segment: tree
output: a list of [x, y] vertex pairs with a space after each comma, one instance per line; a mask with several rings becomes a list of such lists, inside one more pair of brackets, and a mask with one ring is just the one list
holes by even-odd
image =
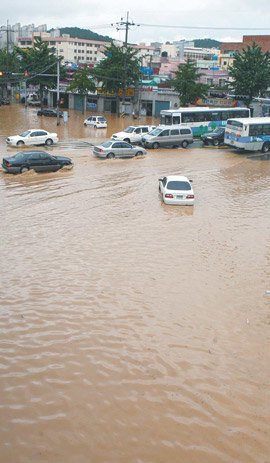
[[[45, 42], [39, 37], [35, 39], [33, 48], [25, 50], [16, 47], [15, 49], [20, 61], [20, 69], [22, 73], [27, 73], [25, 80], [31, 82], [31, 84], [40, 86], [40, 92], [41, 106], [43, 106], [44, 92], [45, 87], [48, 88], [53, 88], [56, 86], [57, 78], [57, 59], [61, 60], [62, 57], [56, 57], [54, 48], [50, 47], [48, 41]], [[61, 77], [62, 79], [65, 73], [64, 69], [61, 65], [60, 68]], [[51, 74], [46, 76], [45, 74]]]
[[232, 80], [230, 84], [236, 94], [241, 95], [245, 95], [248, 107], [254, 97], [262, 96], [265, 92], [270, 84], [270, 56], [267, 51], [264, 55], [260, 46], [258, 46], [254, 41], [252, 46], [248, 45], [246, 49], [243, 49], [242, 54], [238, 53], [234, 55], [234, 61], [228, 72]]
[[92, 92], [96, 91], [96, 86], [93, 80], [91, 73], [91, 69], [88, 68], [87, 65], [83, 65], [76, 70], [73, 75], [72, 80], [68, 87], [67, 86], [67, 91], [72, 90], [77, 90], [81, 97], [84, 102], [83, 107], [83, 108], [85, 112], [86, 104], [86, 97], [89, 91]]
[[196, 99], [204, 96], [209, 87], [208, 85], [198, 82], [199, 78], [204, 74], [198, 72], [195, 64], [189, 57], [186, 63], [178, 66], [178, 71], [175, 72], [175, 77], [172, 81], [172, 85], [173, 87], [179, 95], [180, 102], [181, 106], [185, 107], [195, 102]]
[[131, 47], [116, 47], [113, 43], [109, 46], [105, 47], [104, 53], [105, 57], [102, 61], [100, 61], [92, 71], [92, 75], [100, 84], [102, 90], [112, 92], [116, 94], [118, 109], [118, 115], [119, 113], [119, 103], [121, 91], [130, 87], [136, 86], [139, 80], [140, 70], [138, 58], [135, 56], [137, 51], [133, 51]]
[[[3, 88], [8, 86], [8, 83], [15, 84], [18, 79], [14, 76], [12, 76], [12, 73], [18, 73], [20, 68], [19, 67], [19, 61], [14, 51], [7, 53], [7, 49], [1, 49], [0, 52], [0, 70], [1, 74], [0, 79], [0, 85], [2, 88], [2, 94], [3, 92]], [[8, 89], [7, 92], [8, 94]]]

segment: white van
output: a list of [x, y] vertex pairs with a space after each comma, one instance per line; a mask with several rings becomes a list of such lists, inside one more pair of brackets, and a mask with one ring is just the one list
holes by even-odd
[[143, 146], [156, 149], [156, 148], [170, 146], [181, 146], [185, 149], [189, 144], [193, 143], [193, 135], [192, 131], [190, 127], [177, 125], [171, 126], [161, 126], [161, 125], [156, 128], [147, 134], [143, 136], [142, 141]]
[[142, 141], [142, 137], [149, 132], [155, 128], [155, 126], [128, 126], [124, 131], [116, 133], [111, 136], [111, 139], [116, 141], [125, 141], [129, 143], [141, 143]]

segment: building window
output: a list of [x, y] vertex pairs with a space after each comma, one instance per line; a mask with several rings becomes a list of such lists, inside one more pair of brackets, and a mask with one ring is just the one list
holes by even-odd
[[77, 51], [78, 50], [74, 49], [74, 53], [77, 53]]
[[60, 52], [63, 52], [65, 50], [61, 49], [60, 48]]

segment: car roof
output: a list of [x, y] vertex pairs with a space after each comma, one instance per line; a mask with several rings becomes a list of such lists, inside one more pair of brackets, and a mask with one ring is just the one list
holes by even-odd
[[168, 175], [170, 176], [166, 176], [167, 180], [170, 181], [187, 181], [189, 184], [189, 179], [187, 177], [183, 176], [171, 175], [173, 176]]

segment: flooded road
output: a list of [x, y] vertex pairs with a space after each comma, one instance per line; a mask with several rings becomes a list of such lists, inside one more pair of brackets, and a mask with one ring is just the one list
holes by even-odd
[[[84, 114], [69, 110], [69, 125], [57, 127], [55, 118], [37, 118], [35, 109], [13, 106], [0, 108], [0, 137], [1, 157], [19, 150], [6, 146], [5, 139], [26, 129], [40, 127], [59, 134], [60, 144], [49, 149], [52, 154], [71, 156], [75, 165], [73, 170], [39, 175], [31, 171], [17, 176], [0, 173], [1, 243], [0, 376], [0, 462], [12, 463], [268, 463], [270, 456], [270, 296], [265, 293], [270, 287], [270, 161], [255, 160], [227, 149], [216, 148], [200, 149], [149, 150], [146, 157], [105, 161], [94, 158], [91, 145], [135, 121], [108, 116], [108, 129], [99, 131], [83, 126]], [[183, 174], [193, 179], [195, 207], [166, 206], [162, 203], [158, 193], [158, 178], [168, 174]], [[155, 119], [147, 118], [135, 123], [155, 123]]]

